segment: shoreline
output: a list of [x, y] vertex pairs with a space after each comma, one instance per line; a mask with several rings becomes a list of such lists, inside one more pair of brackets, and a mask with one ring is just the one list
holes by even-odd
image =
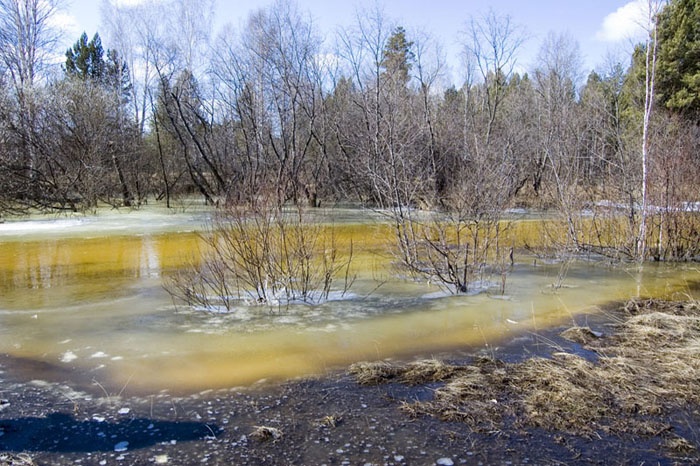
[[[595, 381], [608, 382], [606, 373], [597, 371], [607, 365], [612, 345], [628, 332], [625, 321], [653, 319], [662, 339], [665, 328], [680, 321], [690, 324], [683, 338], [692, 344], [700, 330], [700, 312], [696, 303], [638, 302], [636, 310], [623, 306], [605, 312], [599, 320], [584, 319], [594, 335], [583, 332], [560, 336], [566, 326], [524, 336], [500, 348], [485, 348], [469, 355], [453, 354], [424, 366], [418, 380], [406, 378], [412, 363], [381, 362], [389, 375], [361, 385], [356, 368], [319, 377], [243, 389], [213, 390], [179, 398], [163, 392], [149, 396], [101, 396], [75, 391], [67, 385], [15, 380], [3, 361], [0, 367], [0, 466], [34, 464], [130, 465], [173, 464], [374, 464], [378, 465], [439, 464], [544, 464], [628, 463], [693, 464], [700, 461], [700, 438], [696, 428], [700, 423], [700, 404], [691, 392], [686, 399], [664, 399], [660, 379], [651, 381], [648, 407], [640, 400], [624, 405], [635, 388], [618, 400], [608, 399], [619, 394], [613, 385], [597, 387]], [[532, 385], [543, 389], [537, 380], [528, 380], [528, 387], [516, 385], [514, 381], [525, 380], [524, 368], [541, 363], [547, 372], [559, 367], [591, 386], [579, 387], [585, 396], [560, 411], [555, 397], [545, 403], [546, 412], [534, 413], [519, 405]], [[454, 406], [441, 405], [448, 387], [469, 387], [452, 399]], [[562, 398], [577, 387], [575, 383], [560, 393], [553, 388], [544, 390]], [[569, 416], [578, 404], [585, 408], [579, 413], [582, 423]], [[474, 387], [464, 383], [465, 375], [480, 377]], [[627, 389], [626, 379], [618, 378], [620, 387]], [[600, 407], [587, 401], [601, 399]], [[595, 377], [586, 380], [584, 369]]]

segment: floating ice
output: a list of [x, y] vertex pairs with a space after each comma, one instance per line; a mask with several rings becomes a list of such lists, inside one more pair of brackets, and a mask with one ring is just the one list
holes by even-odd
[[128, 450], [129, 441], [123, 441], [118, 443], [114, 446], [114, 451], [117, 452], [123, 452]]
[[0, 235], [4, 234], [9, 235], [21, 233], [35, 233], [56, 230], [63, 230], [76, 227], [82, 225], [84, 222], [80, 219], [52, 219], [50, 220], [36, 220], [9, 222], [0, 224]]
[[61, 362], [65, 363], [69, 363], [79, 358], [78, 357], [77, 355], [71, 351], [68, 351], [63, 354], [61, 358]]

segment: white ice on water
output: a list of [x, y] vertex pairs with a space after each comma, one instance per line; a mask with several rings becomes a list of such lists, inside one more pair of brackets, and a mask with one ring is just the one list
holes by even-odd
[[195, 231], [201, 229], [206, 223], [211, 213], [205, 211], [186, 213], [161, 212], [145, 209], [137, 211], [109, 211], [91, 215], [64, 218], [51, 216], [39, 216], [34, 218], [17, 220], [6, 220], [0, 224], [0, 238], [24, 237], [28, 235], [32, 237], [46, 235], [65, 237], [78, 236], [82, 237], [99, 236], [114, 234], [129, 234], [138, 235], [168, 232], [180, 232]]

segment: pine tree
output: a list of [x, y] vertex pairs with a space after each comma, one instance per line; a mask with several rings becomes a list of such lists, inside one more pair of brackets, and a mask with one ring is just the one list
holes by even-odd
[[398, 26], [389, 38], [383, 52], [383, 59], [381, 64], [388, 76], [396, 82], [404, 85], [408, 83], [410, 76], [409, 74], [415, 57], [412, 51], [413, 43], [407, 40], [405, 28]]
[[700, 0], [672, 0], [659, 16], [658, 25], [659, 54], [658, 69], [658, 100], [669, 109], [680, 113], [700, 123]]
[[105, 69], [104, 52], [99, 34], [96, 33], [89, 43], [87, 35], [84, 31], [76, 43], [66, 51], [65, 71], [68, 76], [75, 77], [84, 80], [90, 79], [97, 80], [101, 80], [105, 73]]

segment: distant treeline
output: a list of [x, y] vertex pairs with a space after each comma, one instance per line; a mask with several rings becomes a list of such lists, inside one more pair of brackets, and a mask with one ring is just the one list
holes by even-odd
[[[85, 33], [68, 52], [60, 73], [50, 73], [44, 62], [53, 45], [50, 27], [55, 0], [10, 0], [0, 3], [1, 81], [0, 90], [0, 214], [32, 209], [85, 210], [103, 204], [134, 207], [153, 197], [168, 203], [175, 197], [195, 193], [210, 203], [236, 205], [265, 196], [280, 205], [288, 203], [316, 206], [345, 200], [383, 208], [424, 208], [479, 218], [521, 204], [570, 212], [622, 204], [633, 230], [651, 208], [669, 213], [689, 210], [688, 203], [700, 201], [696, 182], [700, 176], [700, 41], [700, 10], [696, 1], [674, 0], [650, 14], [649, 39], [636, 47], [630, 57], [584, 76], [578, 44], [567, 35], [548, 34], [541, 45], [535, 68], [525, 74], [514, 72], [525, 33], [507, 17], [494, 12], [472, 19], [463, 38], [465, 82], [460, 86], [445, 86], [445, 64], [433, 39], [398, 27], [376, 10], [359, 16], [355, 25], [323, 41], [308, 17], [291, 2], [279, 1], [252, 14], [240, 30], [227, 29], [210, 41], [211, 6], [189, 0], [177, 0], [135, 7], [113, 7], [105, 16], [115, 47], [105, 51], [98, 33], [90, 41]], [[25, 3], [40, 13], [28, 15]]]

